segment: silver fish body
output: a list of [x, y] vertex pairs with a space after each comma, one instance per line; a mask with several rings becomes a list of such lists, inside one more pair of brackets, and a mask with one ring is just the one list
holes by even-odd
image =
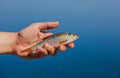
[[43, 41], [38, 43], [38, 44], [35, 45], [30, 48], [32, 51], [35, 51], [37, 46], [44, 47], [42, 46], [46, 43], [54, 47], [57, 46], [59, 46], [61, 44], [65, 45], [72, 42], [77, 39], [78, 39], [78, 35], [70, 33], [62, 32], [63, 33], [58, 33], [54, 35], [50, 36]]

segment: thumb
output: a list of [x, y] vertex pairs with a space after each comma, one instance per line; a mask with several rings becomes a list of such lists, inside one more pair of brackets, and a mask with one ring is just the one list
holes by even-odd
[[36, 23], [39, 25], [37, 25], [40, 30], [45, 30], [52, 29], [58, 26], [59, 24], [59, 22], [45, 22], [41, 23]]

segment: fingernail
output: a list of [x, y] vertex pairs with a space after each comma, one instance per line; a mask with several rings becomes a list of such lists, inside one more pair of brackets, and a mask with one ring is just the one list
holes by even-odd
[[59, 21], [55, 21], [56, 24], [57, 22], [59, 26]]

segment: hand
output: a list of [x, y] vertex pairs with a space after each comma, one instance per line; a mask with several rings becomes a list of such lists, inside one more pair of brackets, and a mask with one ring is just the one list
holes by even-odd
[[[58, 26], [59, 23], [57, 22], [43, 22], [41, 23], [34, 23], [27, 27], [17, 33], [17, 37], [15, 45], [13, 54], [20, 57], [30, 59], [39, 58], [49, 55], [54, 55], [56, 54], [56, 50], [58, 50], [62, 52], [66, 50], [66, 46], [62, 45], [59, 46], [55, 48], [48, 44], [44, 44], [44, 45], [43, 47], [39, 47], [39, 45], [36, 49], [36, 52], [35, 52], [31, 54], [27, 51], [23, 51], [28, 48], [29, 48], [35, 44], [41, 41], [42, 41], [47, 37], [53, 34], [49, 32], [45, 32], [44, 30], [52, 29]], [[67, 45], [69, 48], [73, 48], [75, 46], [73, 45], [75, 44], [71, 43]]]

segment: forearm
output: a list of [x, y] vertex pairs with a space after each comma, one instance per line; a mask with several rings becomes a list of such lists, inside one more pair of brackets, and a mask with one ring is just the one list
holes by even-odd
[[4, 54], [11, 53], [13, 52], [13, 48], [14, 48], [17, 35], [17, 33], [5, 32], [0, 32], [0, 54]]

